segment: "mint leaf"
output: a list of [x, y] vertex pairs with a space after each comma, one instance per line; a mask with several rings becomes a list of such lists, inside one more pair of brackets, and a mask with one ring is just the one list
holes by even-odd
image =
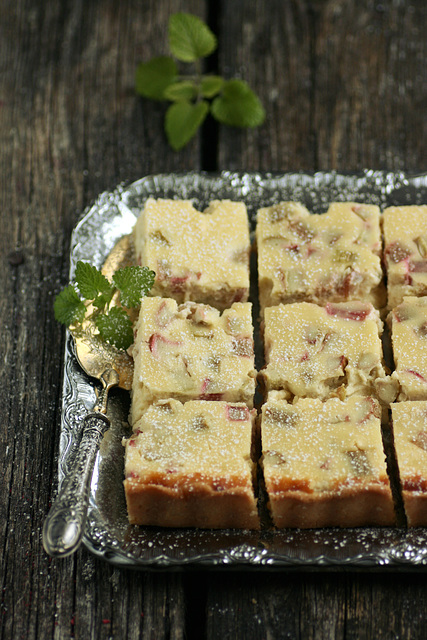
[[197, 130], [204, 120], [209, 110], [209, 104], [205, 101], [194, 104], [187, 102], [181, 102], [172, 104], [167, 110], [165, 120], [165, 129], [169, 144], [176, 151], [184, 147], [195, 134]]
[[211, 106], [211, 114], [220, 122], [227, 125], [239, 127], [255, 127], [261, 124], [265, 118], [265, 111], [260, 101], [245, 81], [239, 80], [229, 80], [224, 84], [222, 95], [215, 98]]
[[124, 309], [120, 307], [113, 307], [108, 314], [99, 315], [95, 319], [95, 323], [101, 336], [104, 340], [120, 349], [128, 349], [133, 341], [133, 330], [131, 321]]
[[201, 83], [201, 91], [203, 96], [207, 98], [212, 98], [220, 92], [224, 84], [224, 79], [220, 76], [203, 76]]
[[133, 266], [129, 266], [120, 269], [115, 272], [113, 276], [113, 284], [120, 290], [121, 302], [124, 306], [130, 308], [139, 306], [142, 297], [146, 296], [151, 289], [154, 283], [155, 273], [146, 267]]
[[205, 23], [199, 17], [186, 13], [178, 13], [171, 16], [169, 22], [169, 43], [172, 54], [179, 60], [186, 62], [193, 62], [202, 57], [209, 56], [216, 48], [217, 44], [216, 37]]
[[106, 300], [111, 299], [113, 293], [113, 289], [107, 278], [103, 275], [101, 271], [94, 266], [86, 262], [78, 261], [76, 266], [75, 277], [77, 286], [82, 296], [88, 300], [92, 300], [96, 298], [100, 295], [106, 298]]
[[67, 326], [68, 326], [77, 322], [82, 322], [85, 316], [86, 311], [86, 307], [84, 303], [81, 299], [74, 285], [69, 285], [62, 290], [56, 297], [54, 303], [54, 314], [57, 321]]
[[194, 82], [188, 81], [183, 81], [181, 82], [173, 83], [166, 88], [164, 92], [164, 98], [168, 100], [176, 102], [184, 100], [188, 101], [194, 99], [198, 93], [198, 89]]
[[177, 76], [177, 69], [175, 61], [170, 57], [164, 56], [154, 58], [147, 62], [139, 64], [136, 71], [135, 80], [137, 93], [145, 97], [156, 100], [164, 100], [164, 92], [167, 87], [174, 82]]

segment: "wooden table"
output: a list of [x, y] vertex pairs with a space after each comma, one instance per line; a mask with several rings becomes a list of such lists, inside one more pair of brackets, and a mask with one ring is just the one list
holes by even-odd
[[[426, 638], [426, 573], [243, 573], [217, 572], [149, 573], [120, 570], [90, 555], [84, 548], [66, 560], [50, 560], [41, 547], [41, 527], [56, 491], [64, 330], [54, 320], [52, 307], [55, 295], [68, 280], [70, 233], [86, 206], [101, 192], [148, 174], [194, 170], [266, 171], [387, 169], [414, 172], [427, 170], [425, 112], [427, 96], [427, 6], [424, 0], [318, 0], [234, 0], [230, 2], [185, 0], [0, 0], [0, 112], [1, 380], [0, 467], [3, 477], [0, 490], [0, 639], [67, 638], [252, 638]], [[243, 76], [260, 96], [268, 113], [265, 125], [245, 132], [209, 123], [185, 150], [172, 153], [163, 136], [164, 106], [134, 96], [134, 73], [138, 62], [166, 52], [166, 26], [170, 13], [188, 11], [207, 19], [219, 38], [219, 48], [207, 67], [228, 77]]]

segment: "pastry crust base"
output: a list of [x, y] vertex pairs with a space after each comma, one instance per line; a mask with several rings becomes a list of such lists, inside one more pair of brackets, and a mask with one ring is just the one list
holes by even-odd
[[166, 283], [161, 281], [155, 283], [150, 293], [150, 297], [156, 296], [164, 298], [172, 298], [176, 300], [179, 305], [189, 301], [197, 301], [214, 307], [221, 311], [223, 311], [231, 307], [234, 302], [247, 302], [249, 298], [249, 287], [230, 288], [226, 283], [218, 283], [213, 289], [208, 289], [207, 287], [199, 286], [197, 282], [190, 282], [186, 285], [186, 289], [182, 291], [175, 291]]
[[403, 489], [402, 494], [408, 527], [423, 526], [427, 526], [427, 492], [409, 491]]
[[311, 494], [301, 491], [293, 491], [269, 493], [270, 501], [269, 505], [274, 524], [279, 528], [315, 528], [331, 526], [344, 527], [355, 527], [371, 525], [388, 526], [395, 524], [395, 516], [393, 502], [389, 487], [377, 484], [372, 486], [362, 488], [356, 492], [354, 488], [341, 490], [339, 494], [329, 493], [322, 494], [316, 493]]
[[371, 303], [378, 311], [386, 310], [387, 292], [386, 287], [383, 281], [371, 289], [361, 287], [351, 295], [345, 297], [332, 287], [326, 290], [319, 292], [315, 291], [303, 293], [289, 294], [280, 291], [273, 294], [273, 281], [267, 277], [263, 277], [259, 282], [260, 314], [261, 320], [264, 316], [264, 312], [267, 307], [276, 306], [280, 304], [288, 304], [300, 302], [308, 302], [316, 304], [320, 306], [324, 306], [329, 302], [333, 303], [344, 302], [355, 300], [360, 300]]
[[256, 529], [260, 527], [256, 502], [251, 487], [235, 487], [221, 491], [216, 490], [207, 484], [196, 484], [185, 487], [177, 487], [146, 483], [133, 479], [129, 479], [124, 482], [130, 524], [169, 527], [192, 527], [212, 529], [230, 528], [249, 529]]

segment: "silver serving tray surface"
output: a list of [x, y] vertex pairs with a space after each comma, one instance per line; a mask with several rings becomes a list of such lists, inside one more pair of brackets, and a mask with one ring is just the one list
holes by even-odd
[[[128, 525], [123, 487], [123, 453], [122, 438], [131, 432], [128, 423], [129, 395], [119, 389], [110, 395], [109, 410], [112, 426], [102, 444], [93, 475], [88, 521], [84, 543], [90, 551], [116, 565], [139, 569], [228, 568], [241, 569], [380, 569], [423, 569], [427, 564], [427, 529], [383, 528], [376, 527], [345, 529], [333, 528], [277, 531], [267, 527], [261, 531], [168, 529]], [[269, 174], [224, 172], [218, 175], [199, 173], [148, 176], [133, 183], [102, 194], [85, 213], [72, 234], [70, 280], [74, 275], [77, 260], [87, 260], [100, 267], [119, 238], [130, 232], [145, 201], [150, 196], [194, 200], [195, 206], [202, 209], [213, 199], [244, 200], [254, 229], [256, 210], [282, 200], [298, 200], [316, 214], [325, 211], [331, 201], [358, 201], [385, 206], [427, 203], [427, 175], [415, 175], [367, 170], [359, 174], [342, 174], [333, 172]], [[63, 481], [79, 443], [81, 418], [95, 403], [95, 383], [84, 374], [76, 360], [71, 339], [67, 336], [65, 353], [62, 414], [59, 459], [59, 483]]]

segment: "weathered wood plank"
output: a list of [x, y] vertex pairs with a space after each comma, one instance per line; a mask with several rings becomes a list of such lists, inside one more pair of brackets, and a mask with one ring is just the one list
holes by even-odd
[[[180, 154], [169, 151], [162, 129], [164, 107], [133, 96], [133, 74], [138, 61], [166, 52], [166, 25], [169, 14], [180, 9], [206, 15], [208, 2], [169, 0], [107, 2], [2, 0], [0, 27], [0, 255], [0, 316], [3, 357], [0, 361], [0, 468], [4, 471], [0, 494], [0, 638], [183, 638], [187, 611], [187, 638], [196, 637], [200, 628], [209, 638], [344, 637], [423, 637], [426, 621], [423, 605], [426, 593], [423, 577], [331, 576], [243, 574], [149, 575], [116, 569], [81, 550], [74, 558], [52, 562], [41, 550], [40, 532], [56, 483], [63, 333], [52, 317], [52, 298], [67, 279], [70, 232], [84, 207], [103, 190], [150, 173], [200, 169], [209, 156], [198, 137]], [[259, 94], [267, 110], [267, 123], [252, 132], [219, 127], [218, 168], [239, 170], [356, 169], [366, 166], [413, 170], [426, 168], [423, 116], [426, 92], [425, 2], [405, 2], [271, 1], [268, 5], [262, 0], [239, 0], [210, 6], [213, 17], [220, 8], [219, 71], [229, 77], [241, 74]]]
[[424, 604], [426, 596], [426, 585], [425, 576], [418, 574], [407, 575], [398, 573], [385, 576], [376, 575], [372, 576], [367, 575], [357, 576], [357, 579], [347, 578], [344, 586], [346, 594], [345, 623], [345, 637], [354, 640], [361, 638], [377, 638], [383, 640], [390, 638], [409, 638], [422, 639], [425, 635], [425, 630], [427, 623], [427, 615]]
[[332, 1], [326, 2], [270, 2], [268, 12], [262, 3], [252, 0], [224, 4], [222, 17], [219, 61], [220, 71], [228, 77], [241, 76], [261, 95], [267, 112], [266, 123], [258, 129], [241, 132], [221, 126], [219, 134], [219, 164], [221, 168], [248, 170], [295, 170], [383, 168], [416, 171], [426, 167], [423, 107], [426, 101], [426, 41], [421, 34], [427, 20], [425, 2], [415, 2], [408, 8], [404, 1], [379, 4], [370, 0], [358, 3]]
[[0, 210], [2, 229], [0, 236], [1, 275], [0, 318], [2, 329], [2, 360], [0, 366], [0, 402], [3, 417], [0, 427], [0, 468], [4, 471], [0, 493], [0, 533], [3, 547], [0, 556], [0, 638], [108, 637], [139, 638], [141, 630], [156, 629], [156, 637], [183, 637], [183, 590], [181, 577], [144, 577], [119, 571], [100, 561], [92, 559], [83, 549], [72, 559], [51, 562], [41, 548], [41, 529], [51, 498], [55, 494], [63, 343], [63, 331], [54, 320], [52, 306], [54, 296], [67, 280], [70, 232], [82, 211], [99, 192], [150, 173], [200, 168], [200, 139], [178, 154], [171, 153], [161, 130], [163, 113], [157, 104], [135, 98], [132, 88], [136, 62], [166, 51], [166, 28], [169, 15], [181, 8], [203, 15], [205, 3], [162, 0], [158, 2], [31, 2], [2, 2], [0, 28]]
[[77, 573], [80, 577], [76, 584], [76, 608], [72, 620], [74, 633], [77, 638], [111, 638], [125, 640], [129, 638], [171, 638], [171, 640], [183, 640], [185, 623], [184, 590], [182, 584], [182, 574], [143, 574], [129, 570], [113, 569], [103, 562], [83, 552], [78, 558]]
[[[260, 95], [267, 110], [267, 122], [255, 131], [239, 132], [219, 127], [219, 168], [241, 170], [298, 170], [337, 169], [349, 172], [366, 167], [413, 170], [426, 170], [425, 129], [421, 121], [426, 97], [425, 39], [419, 35], [426, 23], [425, 3], [392, 3], [320, 1], [312, 2], [269, 3], [268, 8], [255, 0], [246, 2], [224, 3], [221, 24], [219, 72], [231, 75], [241, 74]], [[395, 583], [389, 576], [333, 575], [320, 576], [291, 574], [250, 576], [216, 576], [206, 581], [207, 637], [211, 639], [241, 636], [255, 638], [336, 638], [421, 637], [424, 613], [415, 618], [408, 616], [410, 597], [416, 601], [425, 597], [426, 589], [422, 579], [399, 578]], [[410, 596], [404, 589], [411, 583]]]
[[[207, 620], [208, 638], [234, 638], [239, 629], [243, 637], [250, 637], [258, 640], [272, 640], [277, 637], [290, 638], [343, 638], [345, 609], [342, 605], [340, 595], [345, 593], [344, 577], [335, 575], [307, 577], [298, 573], [284, 574], [273, 573], [257, 575], [249, 574], [245, 576], [237, 575], [225, 580], [219, 577], [210, 582], [208, 590], [208, 613]], [[211, 604], [213, 593], [215, 602]], [[221, 582], [221, 591], [217, 588]]]
[[423, 113], [427, 98], [427, 75], [425, 61], [427, 53], [427, 40], [422, 36], [427, 22], [427, 5], [423, 2], [407, 3], [403, 1], [378, 3], [371, 0], [355, 3], [350, 1], [340, 2], [334, 0], [319, 6], [315, 21], [315, 45], [313, 49], [314, 112], [313, 117], [316, 140], [316, 164], [319, 169], [336, 168], [342, 170], [354, 170], [366, 168], [414, 171], [426, 170], [427, 162]]
[[312, 167], [315, 163], [311, 102], [313, 88], [311, 63], [312, 31], [311, 10], [308, 1], [286, 2], [274, 0], [266, 4], [257, 0], [241, 0], [233, 3], [223, 3], [223, 12], [221, 18], [221, 35], [219, 43], [219, 57], [220, 73], [228, 78], [240, 77], [248, 82], [251, 87], [260, 97], [267, 114], [265, 124], [253, 130], [238, 130], [227, 127], [219, 127], [219, 168], [247, 171], [256, 170], [273, 171], [296, 170]]
[[273, 640], [277, 638], [288, 638], [306, 640], [351, 639], [424, 638], [427, 615], [422, 603], [426, 593], [425, 580], [422, 575], [388, 574], [311, 574], [291, 573], [253, 574], [226, 575], [214, 574], [207, 583], [207, 638], [230, 640], [237, 637], [249, 637], [255, 640]]

